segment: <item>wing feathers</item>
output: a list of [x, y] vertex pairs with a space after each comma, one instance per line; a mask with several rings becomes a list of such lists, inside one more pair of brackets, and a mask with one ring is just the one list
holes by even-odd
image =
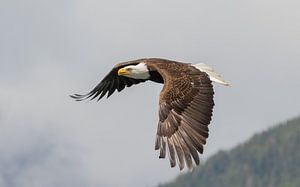
[[178, 164], [181, 171], [183, 169], [185, 164], [184, 161], [184, 154], [183, 149], [178, 138], [178, 135], [175, 133], [172, 137], [175, 147], [177, 157], [178, 161]]
[[178, 135], [178, 139], [182, 148], [184, 155], [185, 162], [188, 168], [191, 169], [193, 166], [192, 161], [191, 154], [188, 147], [187, 146], [181, 134], [179, 133], [175, 133]]
[[170, 162], [171, 167], [175, 167], [176, 166], [175, 153], [173, 141], [173, 139], [169, 138], [168, 137], [167, 141], [169, 152], [168, 150], [169, 154]]
[[87, 94], [83, 95], [77, 94], [71, 95], [71, 97], [78, 101], [82, 101], [83, 100], [88, 99], [92, 100], [98, 97], [97, 101], [101, 100], [107, 93], [107, 98], [108, 98], [116, 91], [114, 90], [118, 90], [118, 92], [122, 91], [126, 86], [130, 87], [135, 84], [138, 84], [142, 82], [144, 82], [147, 80], [139, 79], [134, 79], [122, 76], [118, 76], [117, 71], [121, 68], [127, 65], [131, 65], [136, 64], [138, 63], [136, 62], [132, 63], [127, 63], [119, 65], [116, 66], [110, 73], [106, 75], [102, 81], [90, 92]]
[[109, 90], [108, 88], [108, 93], [107, 98], [109, 98], [115, 91], [117, 87], [117, 82], [115, 77], [114, 77], [111, 82], [110, 85]]
[[[188, 148], [196, 164], [197, 165], [198, 165], [200, 161], [199, 160], [199, 156], [194, 146], [193, 145], [193, 144], [190, 139], [189, 135], [180, 127], [179, 130], [179, 132], [182, 136], [184, 140], [184, 141]], [[191, 169], [193, 168], [188, 168]]]
[[[155, 146], [155, 149], [160, 149], [160, 158], [164, 158], [166, 150], [168, 154], [171, 166], [173, 168], [176, 164], [176, 158], [180, 171], [186, 165], [191, 171], [194, 163], [199, 166], [200, 162], [198, 153], [203, 153], [203, 147], [206, 143], [206, 139], [209, 134], [208, 126], [211, 120], [212, 110], [214, 106], [213, 95], [214, 93], [212, 85], [207, 74], [196, 70], [196, 72], [191, 69], [193, 72], [191, 76], [183, 76], [178, 79], [170, 79], [164, 84], [169, 86], [165, 86], [161, 94], [159, 112], [159, 121]], [[163, 147], [167, 144], [167, 150]]]
[[187, 124], [183, 124], [182, 129], [189, 134], [190, 138], [191, 136], [191, 142], [192, 140], [193, 144], [197, 150], [201, 153], [203, 152], [203, 144], [207, 143], [206, 142], [205, 138], [196, 132], [195, 132], [193, 128], [189, 127]]
[[162, 138], [160, 150], [160, 153], [159, 158], [165, 158], [166, 152], [166, 143], [165, 138], [166, 137]]

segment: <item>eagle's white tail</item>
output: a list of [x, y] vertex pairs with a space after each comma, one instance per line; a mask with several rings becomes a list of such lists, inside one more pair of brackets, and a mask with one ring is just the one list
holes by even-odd
[[192, 65], [193, 66], [199, 70], [203, 72], [207, 73], [211, 81], [219, 83], [225, 86], [230, 86], [230, 84], [223, 79], [217, 72], [215, 72], [213, 68], [203, 63], [201, 63]]

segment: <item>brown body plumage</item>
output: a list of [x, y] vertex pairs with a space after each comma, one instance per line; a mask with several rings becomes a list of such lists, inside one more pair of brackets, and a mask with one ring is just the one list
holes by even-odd
[[[190, 170], [194, 167], [192, 159], [197, 166], [200, 162], [198, 152], [203, 154], [203, 146], [206, 142], [208, 135], [208, 126], [211, 120], [214, 103], [213, 98], [214, 93], [210, 75], [213, 75], [214, 71], [206, 71], [205, 68], [212, 70], [208, 66], [204, 68], [198, 68], [194, 65], [162, 59], [152, 58], [147, 59], [141, 59], [117, 64], [111, 71], [92, 91], [85, 95], [77, 95], [71, 96], [77, 100], [92, 99], [99, 97], [98, 100], [108, 93], [107, 98], [116, 90], [120, 91], [127, 87], [149, 80], [159, 83], [165, 84], [160, 94], [159, 105], [159, 119], [155, 144], [155, 149], [160, 151], [159, 158], [164, 158], [168, 152], [171, 167], [175, 167], [177, 162], [181, 171], [185, 167], [185, 163]], [[141, 79], [132, 78], [120, 75], [124, 71], [129, 74], [127, 71], [142, 63], [146, 65], [148, 71], [149, 77]], [[227, 83], [216, 74], [219, 79], [226, 85]]]

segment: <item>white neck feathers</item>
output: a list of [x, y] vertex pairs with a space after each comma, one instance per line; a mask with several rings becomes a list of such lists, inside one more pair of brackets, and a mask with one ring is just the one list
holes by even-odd
[[146, 64], [142, 62], [143, 63], [136, 64], [138, 65], [132, 65], [124, 67], [130, 71], [130, 72], [131, 73], [125, 76], [136, 79], [148, 79], [150, 78], [150, 74]]

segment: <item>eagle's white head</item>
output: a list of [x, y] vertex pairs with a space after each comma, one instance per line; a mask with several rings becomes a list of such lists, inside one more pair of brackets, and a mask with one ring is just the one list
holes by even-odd
[[136, 65], [132, 65], [126, 66], [118, 70], [118, 74], [119, 76], [123, 76], [135, 79], [148, 79], [150, 78], [150, 74], [146, 64], [142, 62]]

